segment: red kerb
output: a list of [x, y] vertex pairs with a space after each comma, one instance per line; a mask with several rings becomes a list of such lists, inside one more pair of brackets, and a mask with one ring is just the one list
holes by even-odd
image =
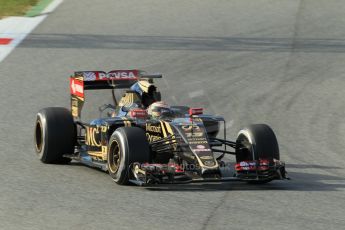
[[0, 45], [6, 45], [10, 44], [13, 39], [11, 38], [0, 38]]

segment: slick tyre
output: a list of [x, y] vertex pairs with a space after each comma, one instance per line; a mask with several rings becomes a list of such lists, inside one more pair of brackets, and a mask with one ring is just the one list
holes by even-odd
[[[273, 131], [268, 125], [264, 124], [253, 124], [248, 127], [243, 129], [239, 131], [236, 142], [237, 147], [236, 148], [236, 162], [257, 160], [262, 159], [266, 159], [273, 162], [273, 159], [280, 160], [279, 148], [278, 144], [277, 139]], [[263, 180], [261, 181], [251, 181], [248, 183], [263, 184], [272, 180]]]
[[63, 157], [64, 154], [73, 154], [76, 141], [76, 130], [72, 115], [71, 115], [70, 111], [65, 108], [55, 107], [48, 107], [50, 108], [45, 108], [39, 111], [37, 115], [35, 126], [34, 136], [35, 148], [37, 155], [43, 163], [52, 164], [62, 164], [69, 163], [72, 159]]
[[124, 185], [128, 184], [131, 175], [130, 168], [132, 164], [136, 162], [140, 163], [144, 163], [149, 162], [150, 158], [150, 151], [149, 144], [146, 137], [145, 132], [141, 128], [135, 127], [120, 127], [114, 131], [109, 141], [108, 150], [108, 161], [107, 165], [109, 174], [117, 184]]

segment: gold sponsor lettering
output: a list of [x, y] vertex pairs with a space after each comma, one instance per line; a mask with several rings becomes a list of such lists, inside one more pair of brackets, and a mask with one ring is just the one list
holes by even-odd
[[151, 124], [146, 124], [146, 131], [158, 133], [161, 133], [161, 127], [159, 126], [155, 126]]
[[78, 107], [78, 100], [74, 98], [72, 98], [72, 103], [71, 101], [72, 106], [74, 106]]
[[78, 117], [79, 113], [78, 103], [78, 99], [77, 99], [73, 97], [72, 96], [71, 103], [71, 112], [73, 117]]
[[160, 136], [151, 135], [148, 133], [146, 133], [147, 138], [149, 142], [149, 143], [162, 139]]
[[86, 138], [86, 143], [87, 145], [100, 147], [101, 145], [101, 141], [97, 142], [97, 138], [96, 137], [98, 136], [99, 132], [98, 128], [94, 127], [87, 127]]
[[73, 117], [78, 117], [78, 107], [72, 106], [71, 111]]
[[119, 106], [124, 106], [129, 107], [133, 104], [134, 100], [134, 95], [131, 93], [126, 93], [121, 99], [119, 103]]

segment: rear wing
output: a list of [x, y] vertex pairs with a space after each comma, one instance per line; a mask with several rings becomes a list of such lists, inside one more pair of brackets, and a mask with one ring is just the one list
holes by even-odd
[[85, 96], [84, 90], [114, 89], [124, 89], [129, 88], [138, 81], [147, 79], [162, 78], [162, 74], [146, 74], [146, 72], [138, 70], [114, 70], [109, 72], [99, 71], [79, 71], [75, 72], [73, 76], [70, 77], [71, 108], [71, 111], [74, 118], [80, 118], [81, 110], [84, 104]]

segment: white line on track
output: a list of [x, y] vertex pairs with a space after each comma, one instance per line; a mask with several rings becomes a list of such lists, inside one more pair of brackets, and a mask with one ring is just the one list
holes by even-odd
[[[13, 40], [8, 44], [4, 45], [0, 45], [0, 62], [4, 60], [26, 37], [29, 34], [48, 16], [46, 15], [40, 15], [35, 17], [10, 17], [0, 20], [0, 38], [8, 38]], [[40, 14], [45, 14], [50, 13], [56, 9], [64, 0], [53, 0]]]
[[[14, 39], [7, 45], [1, 45], [0, 48], [0, 62], [6, 58], [14, 49], [17, 46], [21, 43], [30, 32], [46, 18], [46, 15], [42, 16], [38, 16], [33, 18], [19, 17], [10, 17], [0, 21], [0, 37], [3, 38], [7, 38]], [[6, 28], [5, 30], [1, 30], [1, 28]]]

